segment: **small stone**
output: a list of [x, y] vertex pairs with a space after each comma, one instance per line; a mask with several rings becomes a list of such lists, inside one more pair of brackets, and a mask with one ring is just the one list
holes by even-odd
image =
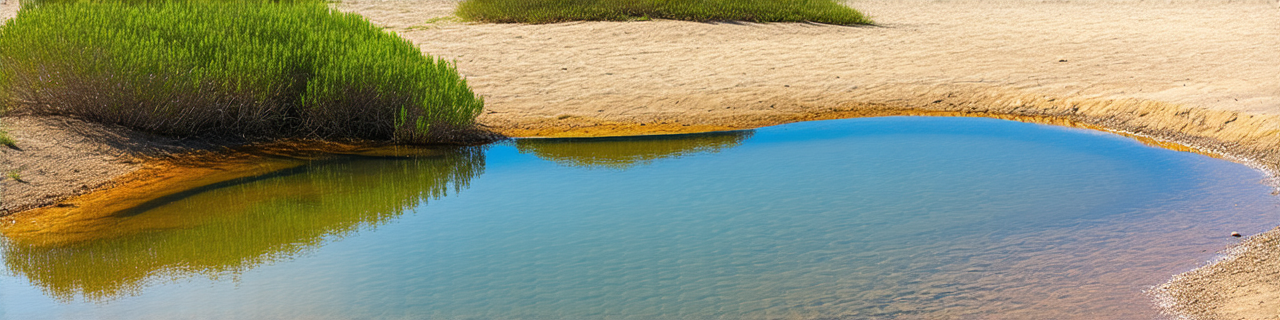
[[1241, 237], [1241, 234], [1238, 232], [1232, 232], [1231, 235], [1233, 237]]

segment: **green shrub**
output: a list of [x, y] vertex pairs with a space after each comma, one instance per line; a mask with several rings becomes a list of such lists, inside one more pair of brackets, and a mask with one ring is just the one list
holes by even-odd
[[318, 2], [284, 3], [241, 1], [235, 3], [214, 1], [174, 2], [133, 0], [134, 5], [94, 2], [59, 2], [27, 3], [19, 15], [0, 28], [0, 98], [5, 98], [13, 111], [41, 114], [63, 114], [175, 136], [211, 135], [240, 137], [248, 139], [289, 138], [367, 139], [417, 143], [447, 142], [471, 127], [482, 108], [483, 100], [474, 94], [449, 62], [425, 56], [411, 42], [377, 28], [358, 15], [337, 12]]
[[458, 6], [457, 14], [468, 20], [507, 23], [549, 23], [580, 20], [628, 20], [654, 18], [698, 21], [733, 20], [760, 22], [813, 22], [844, 25], [871, 24], [861, 13], [834, 0], [465, 0]]

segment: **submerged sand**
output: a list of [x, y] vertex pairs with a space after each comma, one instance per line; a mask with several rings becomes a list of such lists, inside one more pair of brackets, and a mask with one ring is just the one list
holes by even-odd
[[[704, 23], [673, 21], [621, 22], [583, 22], [541, 25], [463, 23], [451, 17], [456, 0], [413, 0], [409, 1], [348, 1], [335, 5], [341, 10], [358, 13], [420, 45], [425, 53], [453, 61], [487, 103], [481, 124], [510, 136], [591, 136], [705, 131], [748, 128], [803, 120], [900, 114], [974, 115], [1022, 119], [1051, 119], [1183, 144], [1273, 172], [1280, 168], [1280, 1], [897, 1], [877, 0], [849, 2], [880, 23], [876, 26], [853, 27], [807, 24]], [[1228, 259], [1177, 277], [1154, 292], [1173, 316], [1206, 319], [1280, 319], [1280, 230], [1244, 240]], [[58, 192], [61, 180], [74, 181], [56, 173], [31, 173], [26, 184], [6, 183], [5, 206], [33, 185], [58, 185], [41, 190], [56, 200], [76, 192]], [[4, 165], [42, 162], [46, 151], [4, 151]], [[137, 167], [110, 157], [128, 153], [113, 149], [92, 153], [71, 149], [56, 152], [101, 157], [127, 172]], [[24, 133], [25, 127], [15, 130], [21, 144], [56, 145], [56, 138]], [[0, 7], [0, 19], [17, 9], [11, 1]], [[95, 178], [109, 180], [121, 174], [111, 171]]]

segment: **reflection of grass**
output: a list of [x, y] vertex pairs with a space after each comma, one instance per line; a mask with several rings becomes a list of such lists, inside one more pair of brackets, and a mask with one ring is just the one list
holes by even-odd
[[734, 20], [760, 22], [796, 22], [805, 21], [846, 25], [873, 23], [859, 12], [834, 0], [466, 0], [459, 4], [457, 14], [465, 19], [492, 22], [546, 23], [583, 20], [645, 20], [653, 18], [699, 21], [722, 20]]
[[[2, 145], [11, 148], [17, 148], [16, 140], [5, 130], [3, 123], [0, 123], [0, 145]], [[3, 93], [0, 93], [0, 116], [3, 116], [5, 112], [5, 105]]]
[[64, 245], [40, 246], [10, 241], [5, 246], [5, 263], [10, 271], [24, 276], [60, 300], [74, 300], [77, 295], [92, 300], [106, 300], [137, 292], [151, 280], [174, 280], [196, 275], [215, 277], [237, 273], [261, 264], [289, 257], [317, 247], [328, 240], [381, 224], [424, 202], [465, 188], [470, 180], [483, 172], [484, 162], [483, 149], [466, 148], [437, 157], [386, 160], [361, 159], [313, 166], [300, 173], [212, 190], [132, 216], [115, 218], [123, 229], [147, 230], [124, 235], [104, 231], [99, 239]]
[[698, 134], [609, 138], [568, 138], [546, 139], [524, 139], [516, 140], [516, 147], [522, 153], [532, 153], [541, 158], [570, 166], [615, 168], [622, 169], [649, 163], [657, 159], [678, 157], [701, 152], [715, 152], [737, 146], [752, 135], [753, 131], [733, 131]]

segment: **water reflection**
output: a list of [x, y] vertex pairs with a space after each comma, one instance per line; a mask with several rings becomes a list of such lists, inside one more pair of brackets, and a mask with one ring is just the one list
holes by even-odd
[[80, 296], [88, 300], [106, 300], [138, 293], [149, 283], [169, 281], [200, 275], [217, 279], [316, 248], [329, 240], [385, 223], [423, 202], [465, 189], [471, 180], [484, 172], [485, 148], [471, 147], [443, 150], [430, 156], [394, 158], [380, 157], [357, 157], [318, 163], [268, 175], [202, 188], [196, 192], [184, 192], [163, 202], [150, 202], [141, 210], [126, 211], [109, 219], [93, 223], [93, 227], [28, 237], [9, 237], [4, 246], [4, 259], [9, 271], [26, 278], [57, 299], [68, 302]]
[[514, 142], [520, 153], [531, 153], [543, 159], [559, 163], [567, 166], [624, 169], [648, 164], [655, 160], [667, 158], [676, 158], [687, 155], [706, 152], [717, 152], [737, 146], [753, 135], [754, 131], [746, 130], [695, 134], [630, 137], [588, 138], [521, 139]]
[[[336, 238], [390, 221], [426, 201], [459, 192], [484, 171], [486, 146], [424, 150], [410, 154], [396, 152], [394, 156], [356, 156], [325, 160], [263, 175], [213, 184], [154, 199], [129, 209], [67, 221], [57, 221], [59, 228], [40, 228], [35, 232], [10, 232], [3, 242], [4, 259], [10, 273], [24, 277], [60, 301], [88, 300], [103, 301], [140, 293], [147, 285], [198, 276], [215, 279], [236, 275], [253, 267], [296, 256]], [[520, 152], [536, 154], [540, 158], [572, 166], [626, 168], [647, 164], [655, 160], [732, 148], [751, 136], [751, 130], [700, 134], [596, 139], [522, 139], [514, 142]]]
[[4, 229], [11, 242], [1, 252], [12, 276], [0, 274], [0, 318], [41, 319], [305, 318], [310, 319], [915, 319], [919, 318], [1136, 319], [1156, 317], [1141, 290], [1196, 265], [1233, 241], [1228, 232], [1257, 233], [1273, 226], [1279, 204], [1248, 168], [1190, 154], [1154, 149], [1114, 136], [997, 120], [941, 118], [876, 118], [800, 123], [748, 132], [644, 138], [525, 140], [408, 159], [350, 158], [187, 192], [131, 210], [110, 209], [85, 223], [19, 223], [56, 240]]

